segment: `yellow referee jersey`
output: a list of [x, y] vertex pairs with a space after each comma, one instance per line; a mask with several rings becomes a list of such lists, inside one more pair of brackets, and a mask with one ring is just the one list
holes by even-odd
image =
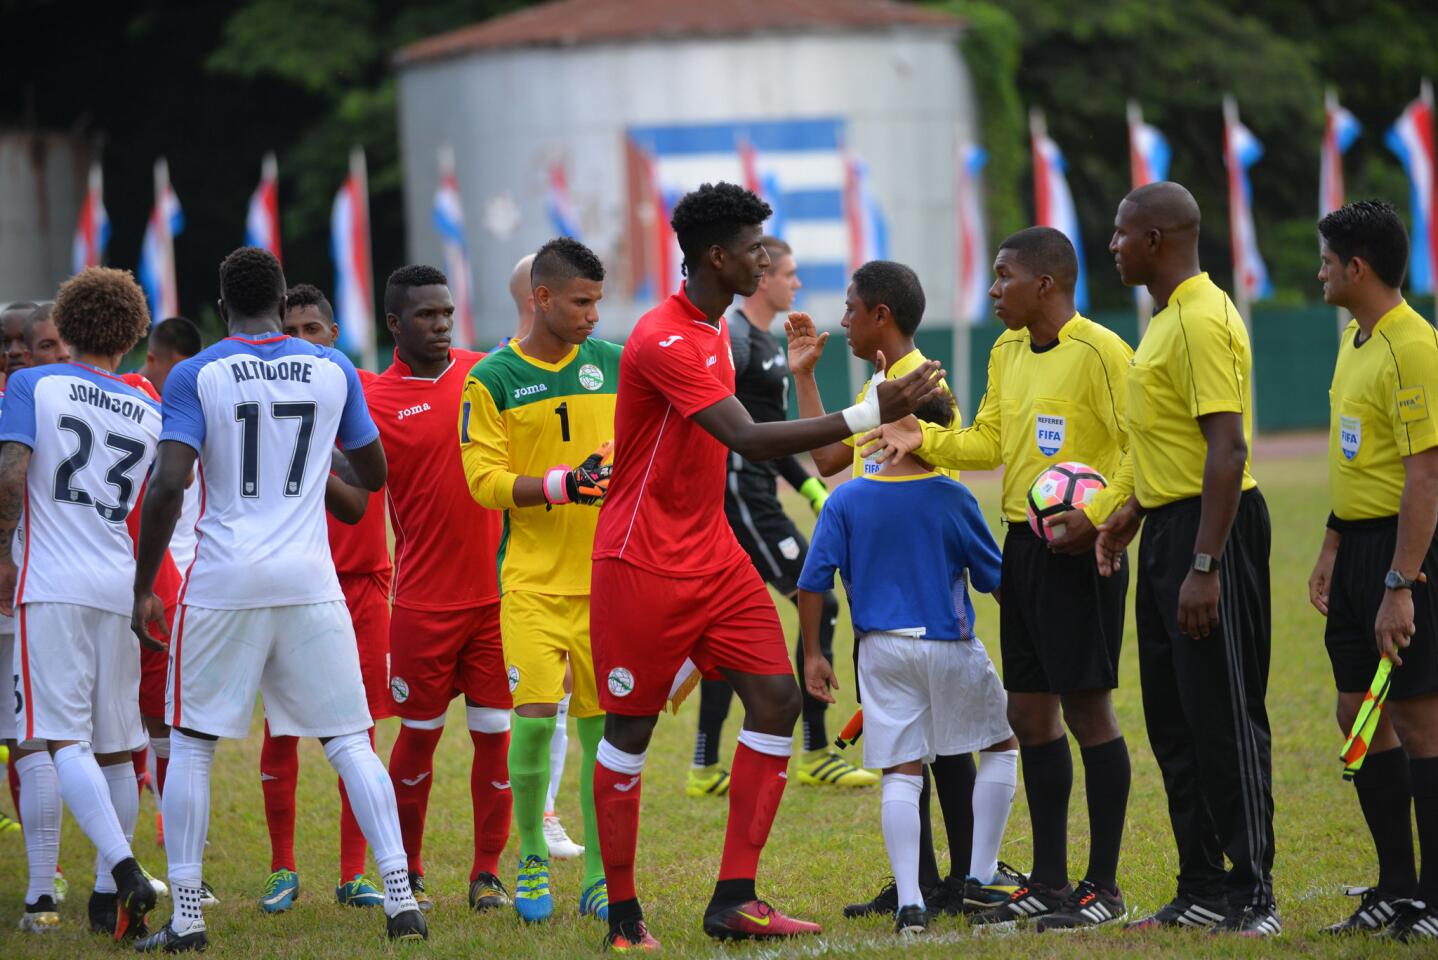
[[[899, 359], [890, 363], [886, 370], [885, 379], [895, 379], [906, 375], [924, 363], [928, 359], [916, 348]], [[843, 442], [854, 449], [853, 458], [852, 477], [877, 474], [883, 465], [866, 459], [860, 455], [858, 441], [862, 435], [854, 435]], [[961, 412], [956, 397], [953, 404], [954, 416], [951, 426], [945, 429], [956, 431], [963, 425]], [[856, 395], [855, 403], [862, 402], [867, 395], [868, 385], [866, 380]], [[938, 469], [939, 472], [955, 480], [959, 479], [959, 471], [955, 469]], [[945, 379], [941, 382], [944, 388], [953, 393]]]
[[1128, 378], [1128, 422], [1134, 491], [1141, 506], [1147, 509], [1201, 495], [1207, 445], [1196, 419], [1212, 413], [1240, 413], [1249, 453], [1244, 466], [1242, 490], [1257, 486], [1251, 474], [1252, 442], [1251, 359], [1249, 339], [1242, 318], [1229, 298], [1204, 272], [1185, 280], [1175, 289], [1166, 306], [1154, 315], [1136, 350]]
[[[1128, 445], [1125, 382], [1133, 352], [1116, 333], [1076, 313], [1061, 329], [1056, 342], [1036, 348], [1028, 330], [1006, 331], [994, 343], [988, 362], [988, 384], [972, 426], [954, 432], [923, 423], [924, 442], [916, 453], [934, 466], [968, 469], [993, 469], [1003, 464], [1003, 513], [1010, 522], [1026, 522], [1026, 494], [1034, 479], [1047, 467], [1066, 460], [1084, 463], [1111, 479], [1116, 476]], [[1086, 510], [1095, 524], [1103, 522], [1128, 497], [1128, 490], [1109, 488], [1099, 493]]]
[[518, 340], [484, 358], [471, 369], [464, 387], [460, 427], [462, 461], [473, 497], [485, 507], [505, 510], [505, 530], [499, 556], [501, 589], [560, 595], [587, 595], [590, 591], [591, 557], [599, 509], [583, 505], [515, 507], [513, 492], [517, 475], [538, 476], [558, 464], [578, 465], [604, 442], [612, 441], [621, 346], [591, 337], [555, 365], [525, 355]]
[[1348, 325], [1341, 340], [1330, 393], [1329, 477], [1333, 512], [1339, 519], [1354, 520], [1397, 516], [1405, 479], [1403, 459], [1438, 445], [1438, 410], [1431, 405], [1438, 404], [1438, 331], [1404, 301], [1381, 317], [1368, 340], [1357, 342], [1360, 329], [1356, 319]]

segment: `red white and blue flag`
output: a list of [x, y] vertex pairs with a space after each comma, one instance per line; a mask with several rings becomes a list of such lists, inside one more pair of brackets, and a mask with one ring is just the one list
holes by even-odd
[[1433, 96], [1430, 84], [1425, 79], [1420, 97], [1409, 104], [1385, 136], [1385, 143], [1401, 160], [1409, 178], [1411, 213], [1409, 284], [1412, 293], [1435, 293], [1435, 279], [1438, 275], [1438, 198], [1435, 186], [1435, 171], [1438, 167], [1438, 153], [1435, 148]]
[[566, 169], [561, 161], [555, 160], [550, 163], [548, 173], [548, 183], [546, 207], [553, 229], [557, 235], [576, 239], [580, 238], [579, 220], [571, 199]]
[[769, 204], [772, 212], [764, 227], [765, 233], [779, 237], [783, 236], [781, 192], [776, 171], [762, 161], [758, 150], [746, 136], [738, 141], [744, 187]]
[[178, 293], [173, 244], [174, 237], [183, 231], [185, 221], [179, 201], [170, 185], [167, 161], [161, 157], [155, 164], [155, 202], [148, 220], [142, 243], [139, 265], [139, 277], [150, 304], [152, 322], [179, 314]]
[[100, 265], [110, 236], [110, 222], [103, 201], [103, 182], [101, 166], [97, 161], [90, 167], [87, 192], [83, 201], [73, 240], [72, 269], [77, 273], [88, 267]]
[[446, 148], [440, 151], [440, 177], [433, 208], [433, 224], [441, 239], [450, 289], [455, 305], [455, 339], [460, 347], [472, 348], [475, 342], [472, 274], [465, 235], [462, 204], [454, 167], [453, 151]]
[[1033, 110], [1030, 115], [1031, 136], [1035, 190], [1035, 219], [1038, 225], [1051, 227], [1065, 234], [1073, 245], [1078, 260], [1078, 271], [1075, 289], [1075, 307], [1081, 313], [1087, 311], [1088, 305], [1085, 260], [1076, 209], [1065, 174], [1066, 165], [1063, 156], [1056, 143], [1047, 135], [1045, 119], [1041, 111]]
[[956, 242], [958, 258], [955, 288], [955, 316], [958, 323], [979, 323], [989, 314], [988, 271], [981, 186], [981, 173], [987, 161], [987, 152], [975, 144], [962, 140], [957, 144], [956, 159], [955, 205], [957, 233]]
[[263, 158], [261, 180], [250, 198], [246, 221], [245, 245], [269, 250], [277, 259], [281, 259], [279, 214], [278, 205], [278, 181], [276, 156], [268, 152]]
[[1225, 130], [1224, 143], [1227, 174], [1231, 241], [1235, 289], [1249, 303], [1270, 296], [1272, 288], [1257, 242], [1252, 210], [1252, 200], [1248, 169], [1263, 157], [1263, 147], [1254, 134], [1240, 121], [1236, 104], [1232, 97], [1224, 97]]
[[1166, 138], [1157, 128], [1144, 122], [1137, 102], [1130, 101], [1128, 106], [1129, 138], [1131, 166], [1131, 188], [1135, 189], [1148, 184], [1167, 180], [1171, 158], [1171, 149]]
[[1319, 213], [1320, 217], [1341, 207], [1345, 201], [1344, 177], [1342, 160], [1343, 156], [1359, 135], [1362, 127], [1356, 117], [1340, 105], [1334, 92], [1330, 90], [1326, 95], [1325, 109], [1326, 117], [1320, 159], [1320, 182]]
[[844, 152], [845, 174], [844, 198], [850, 245], [849, 268], [851, 274], [866, 262], [888, 259], [888, 226], [881, 207], [872, 190], [868, 164], [851, 151]]
[[374, 369], [375, 361], [373, 287], [370, 250], [367, 181], [363, 152], [357, 149], [351, 152], [350, 172], [336, 194], [332, 208], [331, 226], [332, 234], [331, 251], [336, 273], [336, 294], [333, 300], [341, 348], [362, 357], [367, 368]]

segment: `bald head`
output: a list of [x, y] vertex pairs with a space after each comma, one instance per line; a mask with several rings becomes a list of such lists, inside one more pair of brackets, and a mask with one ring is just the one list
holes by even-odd
[[1200, 219], [1199, 207], [1189, 191], [1177, 182], [1163, 181], [1136, 188], [1120, 203], [1115, 219], [1115, 230], [1109, 246], [1121, 279], [1126, 285], [1154, 287], [1180, 281], [1199, 272], [1198, 242]]
[[1200, 211], [1197, 202], [1186, 188], [1174, 181], [1161, 181], [1139, 187], [1128, 194], [1123, 203], [1133, 206], [1133, 225], [1142, 230], [1156, 229], [1165, 234], [1198, 233], [1200, 222]]
[[528, 254], [520, 259], [514, 267], [509, 283], [509, 290], [516, 307], [517, 317], [515, 339], [521, 339], [527, 336], [533, 322], [534, 303], [532, 294], [531, 277], [532, 268], [535, 258], [535, 254]]

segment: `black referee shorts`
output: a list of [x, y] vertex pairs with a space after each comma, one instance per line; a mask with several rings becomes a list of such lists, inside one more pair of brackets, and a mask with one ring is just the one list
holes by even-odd
[[1057, 555], [1024, 523], [1010, 523], [1003, 547], [1001, 575], [1000, 635], [1004, 685], [1010, 692], [1063, 694], [1116, 688], [1128, 582], [1127, 564], [1115, 576], [1100, 577], [1092, 550], [1077, 556]]
[[[1397, 516], [1356, 521], [1330, 520], [1330, 524], [1341, 536], [1333, 571], [1325, 638], [1337, 691], [1351, 693], [1367, 692], [1379, 661], [1374, 630], [1377, 613], [1387, 591], [1382, 580], [1392, 564], [1397, 535]], [[1403, 665], [1392, 670], [1389, 699], [1400, 700], [1438, 692], [1438, 541], [1431, 542], [1421, 568], [1430, 580], [1413, 588], [1415, 634], [1409, 647], [1401, 651]]]
[[808, 545], [807, 541], [784, 511], [778, 498], [775, 478], [762, 476], [745, 471], [728, 472], [725, 496], [725, 513], [739, 543], [749, 556], [763, 579], [782, 594], [788, 596], [796, 592]]

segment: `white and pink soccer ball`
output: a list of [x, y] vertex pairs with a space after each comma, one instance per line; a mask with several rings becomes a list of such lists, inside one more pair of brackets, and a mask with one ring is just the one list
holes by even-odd
[[1046, 542], [1064, 534], [1063, 525], [1056, 525], [1052, 532], [1044, 524], [1045, 518], [1073, 510], [1086, 508], [1096, 494], [1107, 485], [1104, 477], [1090, 466], [1076, 462], [1062, 462], [1046, 469], [1034, 480], [1027, 494], [1027, 514], [1029, 524], [1034, 533]]

